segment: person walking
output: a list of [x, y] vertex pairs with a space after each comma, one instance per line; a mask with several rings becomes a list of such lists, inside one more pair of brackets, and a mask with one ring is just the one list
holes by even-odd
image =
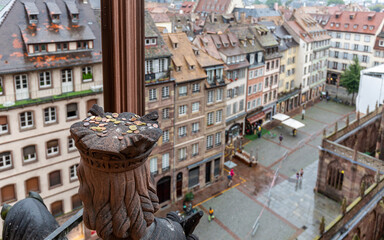
[[234, 170], [232, 169], [231, 169], [228, 175], [228, 179], [229, 181], [227, 187], [230, 187], [231, 186], [234, 174]]
[[214, 211], [210, 206], [209, 211], [208, 219], [210, 223], [212, 219], [213, 220], [215, 218], [214, 215]]
[[305, 107], [303, 107], [302, 112], [302, 120], [304, 120], [305, 112]]
[[303, 174], [304, 174], [303, 168], [301, 168], [300, 173], [300, 180], [304, 179], [303, 178]]
[[297, 130], [295, 129], [292, 130], [292, 135], [295, 136], [296, 136], [297, 132]]
[[299, 175], [300, 177], [299, 172], [296, 172], [296, 178], [297, 182], [296, 183], [300, 182], [299, 181]]
[[279, 138], [279, 142], [280, 146], [283, 140], [283, 136], [284, 135], [280, 134]]
[[259, 138], [261, 138], [261, 127], [259, 124], [257, 127], [258, 133], [257, 131], [258, 137]]

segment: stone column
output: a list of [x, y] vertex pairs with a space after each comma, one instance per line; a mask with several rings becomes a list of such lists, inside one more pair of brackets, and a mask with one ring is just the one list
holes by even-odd
[[103, 59], [104, 107], [106, 111], [113, 112], [134, 112], [141, 116], [145, 114], [144, 73], [144, 0], [131, 0], [127, 1], [115, 0], [101, 0], [102, 39]]

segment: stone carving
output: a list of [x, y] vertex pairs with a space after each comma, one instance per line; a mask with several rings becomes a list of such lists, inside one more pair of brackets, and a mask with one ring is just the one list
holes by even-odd
[[4, 221], [3, 235], [1, 239], [8, 240], [33, 239], [43, 239], [60, 226], [48, 210], [39, 194], [33, 192], [29, 192], [29, 196], [25, 199], [18, 202], [12, 207], [8, 204], [4, 204], [1, 213], [1, 217]]
[[90, 229], [95, 229], [102, 239], [197, 239], [192, 233], [202, 215], [201, 211], [183, 221], [175, 214], [171, 214], [165, 219], [154, 217], [154, 213], [159, 209], [159, 202], [148, 165], [146, 161], [156, 142], [162, 134], [162, 130], [158, 128], [157, 113], [151, 113], [142, 117], [132, 113], [105, 113], [101, 107], [94, 105], [89, 112], [93, 115], [80, 122], [71, 125], [70, 131], [81, 156], [78, 172], [80, 184], [79, 195], [84, 205], [84, 223]]

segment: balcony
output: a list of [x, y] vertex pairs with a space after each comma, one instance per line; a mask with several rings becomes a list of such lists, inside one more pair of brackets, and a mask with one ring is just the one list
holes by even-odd
[[169, 73], [168, 72], [166, 73], [155, 73], [145, 74], [145, 84], [148, 85], [156, 84], [171, 81], [169, 80], [173, 80], [169, 77]]

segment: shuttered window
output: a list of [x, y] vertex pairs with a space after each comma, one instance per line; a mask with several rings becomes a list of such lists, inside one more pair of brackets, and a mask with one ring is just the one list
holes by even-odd
[[63, 210], [63, 202], [61, 201], [57, 201], [51, 204], [51, 212], [54, 217], [56, 217], [62, 215], [64, 213]]
[[8, 185], [1, 188], [1, 203], [3, 203], [15, 201], [18, 199], [16, 199], [15, 188], [13, 184], [12, 185]]
[[71, 197], [72, 207], [73, 210], [77, 209], [82, 207], [82, 202], [78, 194], [75, 195]]
[[31, 178], [25, 181], [26, 189], [26, 194], [27, 196], [29, 192], [32, 191], [36, 192], [40, 192], [39, 182], [39, 178], [38, 177], [34, 177], [32, 178]]
[[61, 185], [61, 174], [60, 170], [56, 170], [58, 171], [51, 172], [49, 175], [49, 186], [52, 187], [56, 186]]
[[7, 117], [5, 116], [0, 116], [0, 135], [3, 134], [8, 133], [9, 129], [8, 126]]
[[59, 154], [59, 144], [58, 140], [52, 140], [48, 142], [47, 143], [47, 156], [53, 156]]
[[28, 146], [24, 148], [23, 149], [23, 158], [24, 162], [32, 161], [36, 160], [36, 153], [35, 146], [31, 145], [33, 146]]
[[90, 99], [92, 100], [88, 100], [87, 103], [87, 111], [89, 111], [94, 104], [97, 104], [97, 99]]
[[71, 119], [79, 117], [78, 116], [78, 108], [77, 103], [72, 103], [67, 105], [67, 119]]
[[188, 184], [190, 188], [195, 186], [199, 184], [199, 167], [196, 167], [192, 169], [189, 172], [189, 184]]

